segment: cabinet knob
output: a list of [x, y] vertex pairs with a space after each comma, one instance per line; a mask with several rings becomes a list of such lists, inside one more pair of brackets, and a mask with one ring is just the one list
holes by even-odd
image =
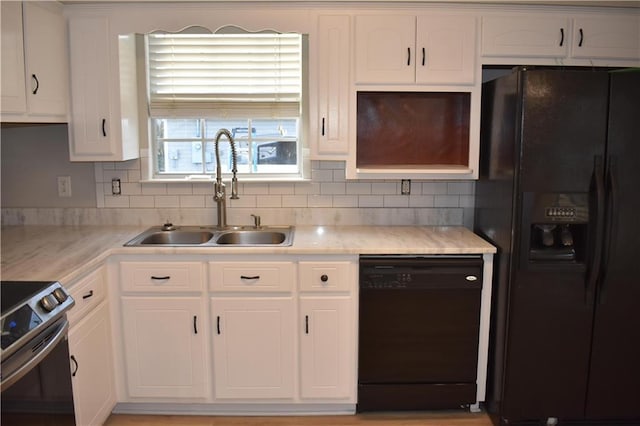
[[329, 278], [328, 279], [328, 275], [324, 274], [320, 277], [320, 278], [322, 282], [327, 282]]

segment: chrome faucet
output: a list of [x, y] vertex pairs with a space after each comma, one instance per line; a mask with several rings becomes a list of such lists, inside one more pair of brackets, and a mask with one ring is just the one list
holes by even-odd
[[222, 177], [219, 148], [219, 140], [222, 135], [226, 136], [230, 143], [232, 159], [232, 167], [231, 194], [230, 199], [239, 199], [237, 187], [238, 183], [236, 175], [237, 173], [237, 157], [234, 139], [228, 129], [221, 128], [216, 134], [215, 139], [216, 173], [216, 180], [214, 186], [214, 196], [213, 198], [217, 205], [217, 225], [219, 228], [223, 228], [227, 227], [226, 200], [226, 190], [225, 185], [222, 181]]

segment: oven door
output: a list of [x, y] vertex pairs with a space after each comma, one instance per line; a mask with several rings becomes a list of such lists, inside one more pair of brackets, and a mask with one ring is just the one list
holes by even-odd
[[61, 425], [75, 425], [75, 421], [68, 344], [67, 338], [68, 322], [64, 316], [38, 335], [22, 348], [2, 362], [1, 426], [50, 424]]

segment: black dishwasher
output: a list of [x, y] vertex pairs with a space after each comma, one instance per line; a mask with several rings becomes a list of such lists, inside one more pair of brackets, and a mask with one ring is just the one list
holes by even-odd
[[457, 408], [475, 403], [482, 277], [482, 258], [478, 256], [363, 256], [360, 260], [358, 399], [357, 408], [358, 412], [392, 410], [425, 410]]

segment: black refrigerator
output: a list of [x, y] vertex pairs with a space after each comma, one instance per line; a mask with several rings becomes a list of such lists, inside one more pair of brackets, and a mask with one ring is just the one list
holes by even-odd
[[495, 424], [544, 423], [640, 424], [640, 231], [640, 70], [581, 70], [529, 69], [521, 67], [502, 77], [483, 84], [480, 175], [476, 188], [475, 231], [498, 247], [494, 275], [488, 382], [486, 407]]

